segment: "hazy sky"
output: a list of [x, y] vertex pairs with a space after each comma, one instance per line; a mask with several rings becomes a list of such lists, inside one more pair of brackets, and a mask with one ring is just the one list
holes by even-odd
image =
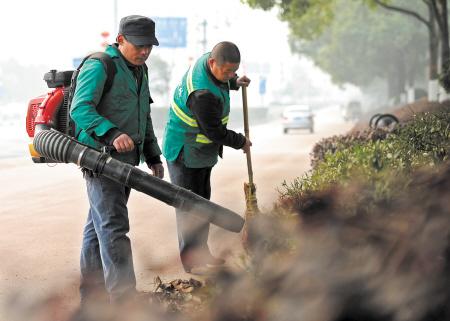
[[[0, 60], [13, 58], [25, 64], [36, 64], [71, 65], [72, 58], [82, 56], [91, 51], [98, 49], [103, 40], [101, 33], [106, 30], [111, 33], [109, 41], [114, 41], [117, 28], [115, 25], [114, 0], [13, 0], [9, 1], [3, 0], [0, 3], [0, 25], [3, 35], [3, 48], [0, 54]], [[131, 14], [166, 17], [188, 17], [188, 48], [174, 50], [183, 54], [194, 56], [201, 54], [201, 46], [198, 42], [204, 37], [199, 23], [206, 19], [209, 23], [207, 31], [208, 47], [221, 40], [231, 40], [239, 45], [244, 60], [250, 60], [262, 62], [272, 62], [276, 53], [276, 59], [282, 59], [284, 55], [289, 55], [287, 40], [287, 26], [277, 20], [275, 12], [266, 12], [259, 10], [253, 10], [242, 4], [237, 0], [177, 0], [117, 0], [117, 18]], [[155, 48], [153, 54], [175, 55], [173, 49]]]
[[[288, 25], [278, 20], [276, 11], [267, 12], [251, 9], [237, 0], [70, 0], [0, 0], [0, 28], [3, 42], [0, 54], [0, 61], [15, 60], [24, 65], [39, 65], [49, 69], [65, 70], [74, 68], [72, 59], [84, 56], [91, 52], [101, 50], [101, 44], [106, 40], [100, 35], [105, 31], [110, 32], [110, 37], [106, 39], [109, 43], [114, 42], [117, 30], [117, 24], [121, 17], [132, 14], [138, 14], [153, 17], [186, 17], [188, 22], [187, 47], [176, 49], [154, 47], [151, 55], [158, 55], [171, 64], [174, 83], [183, 74], [189, 64], [189, 58], [195, 58], [203, 53], [203, 47], [200, 42], [203, 38], [202, 22], [206, 19], [208, 23], [207, 31], [208, 51], [217, 42], [226, 40], [235, 42], [241, 50], [242, 62], [238, 74], [247, 73], [257, 86], [259, 78], [263, 76], [267, 78], [268, 100], [271, 92], [282, 86], [292, 72], [293, 61], [298, 62], [298, 57], [291, 55], [288, 44]], [[340, 96], [339, 90], [329, 82], [329, 78], [311, 64], [304, 62], [302, 69], [309, 79], [313, 79], [331, 95], [333, 91]], [[256, 87], [248, 93], [255, 97], [259, 95]], [[114, 9], [115, 1], [117, 5], [117, 16]]]

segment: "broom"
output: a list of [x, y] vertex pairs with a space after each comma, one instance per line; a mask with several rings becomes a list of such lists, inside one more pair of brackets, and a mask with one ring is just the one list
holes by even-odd
[[[249, 249], [248, 230], [248, 225], [251, 219], [255, 217], [259, 212], [256, 195], [256, 187], [253, 182], [253, 171], [252, 167], [251, 154], [250, 149], [246, 154], [248, 174], [249, 178], [249, 182], [244, 184], [244, 190], [246, 202], [245, 221], [242, 237], [242, 243], [244, 248], [248, 253]], [[250, 140], [249, 133], [248, 105], [247, 102], [247, 88], [244, 86], [242, 86], [243, 112], [245, 137]]]

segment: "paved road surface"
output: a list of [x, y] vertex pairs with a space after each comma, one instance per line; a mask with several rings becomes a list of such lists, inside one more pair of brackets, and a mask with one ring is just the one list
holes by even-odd
[[[12, 293], [18, 293], [24, 298], [35, 299], [53, 291], [61, 295], [69, 307], [78, 304], [78, 291], [79, 255], [81, 240], [81, 234], [87, 211], [87, 205], [84, 181], [78, 168], [72, 164], [59, 164], [55, 166], [32, 164], [26, 155], [14, 158], [4, 158], [0, 160], [0, 177], [2, 189], [0, 196], [0, 303], [5, 303]], [[315, 135], [304, 131], [293, 132], [287, 135], [282, 134], [279, 118], [270, 123], [251, 128], [250, 135], [253, 142], [252, 152], [254, 175], [260, 209], [270, 210], [278, 195], [276, 189], [285, 180], [289, 182], [309, 169], [309, 154], [314, 143], [322, 138], [347, 131], [351, 125], [342, 122], [338, 108], [329, 108], [317, 114]], [[132, 245], [139, 289], [148, 290], [153, 289], [153, 279], [157, 274], [164, 280], [191, 277], [183, 272], [178, 257], [174, 208], [133, 190], [129, 203]], [[226, 147], [224, 157], [213, 170], [212, 185], [212, 200], [243, 215], [245, 210], [245, 200], [242, 183], [248, 181], [245, 155], [241, 152]], [[210, 246], [215, 254], [236, 253], [240, 252], [240, 235], [212, 228]], [[234, 261], [232, 255], [228, 261]]]

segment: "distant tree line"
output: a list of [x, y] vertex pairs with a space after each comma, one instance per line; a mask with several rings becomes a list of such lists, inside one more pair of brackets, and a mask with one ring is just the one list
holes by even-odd
[[242, 0], [251, 7], [266, 10], [277, 8], [281, 20], [288, 22], [290, 30], [290, 43], [293, 51], [310, 57], [317, 65], [330, 74], [336, 84], [351, 83], [362, 88], [367, 87], [374, 79], [383, 79], [387, 84], [389, 98], [397, 98], [407, 87], [411, 87], [427, 78], [437, 85], [438, 74], [448, 69], [449, 53], [447, 0], [359, 0], [355, 1], [341, 0]]
[[[31, 99], [43, 94], [46, 94], [49, 89], [43, 79], [44, 74], [49, 71], [51, 67], [40, 65], [23, 65], [13, 59], [8, 60], [0, 63], [0, 104], [4, 104], [10, 102], [27, 102]], [[167, 99], [169, 88], [169, 84], [171, 76], [171, 69], [168, 63], [155, 54], [148, 62], [149, 69], [150, 89], [151, 93], [157, 97], [161, 96], [163, 101], [157, 101], [163, 105]]]
[[50, 70], [43, 66], [24, 66], [13, 59], [7, 60], [9, 61], [0, 62], [0, 104], [11, 102], [26, 102], [35, 97], [46, 93], [48, 89], [43, 79], [44, 73]]

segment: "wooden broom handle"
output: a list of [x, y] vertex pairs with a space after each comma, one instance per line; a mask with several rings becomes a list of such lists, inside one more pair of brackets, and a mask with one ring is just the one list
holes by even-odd
[[[247, 100], [247, 89], [246, 85], [241, 87], [242, 91], [243, 109], [244, 125], [244, 129], [245, 137], [250, 141], [249, 130], [248, 107]], [[249, 151], [246, 153], [249, 182], [250, 186], [253, 186], [253, 173], [252, 166], [251, 155], [250, 148]]]

